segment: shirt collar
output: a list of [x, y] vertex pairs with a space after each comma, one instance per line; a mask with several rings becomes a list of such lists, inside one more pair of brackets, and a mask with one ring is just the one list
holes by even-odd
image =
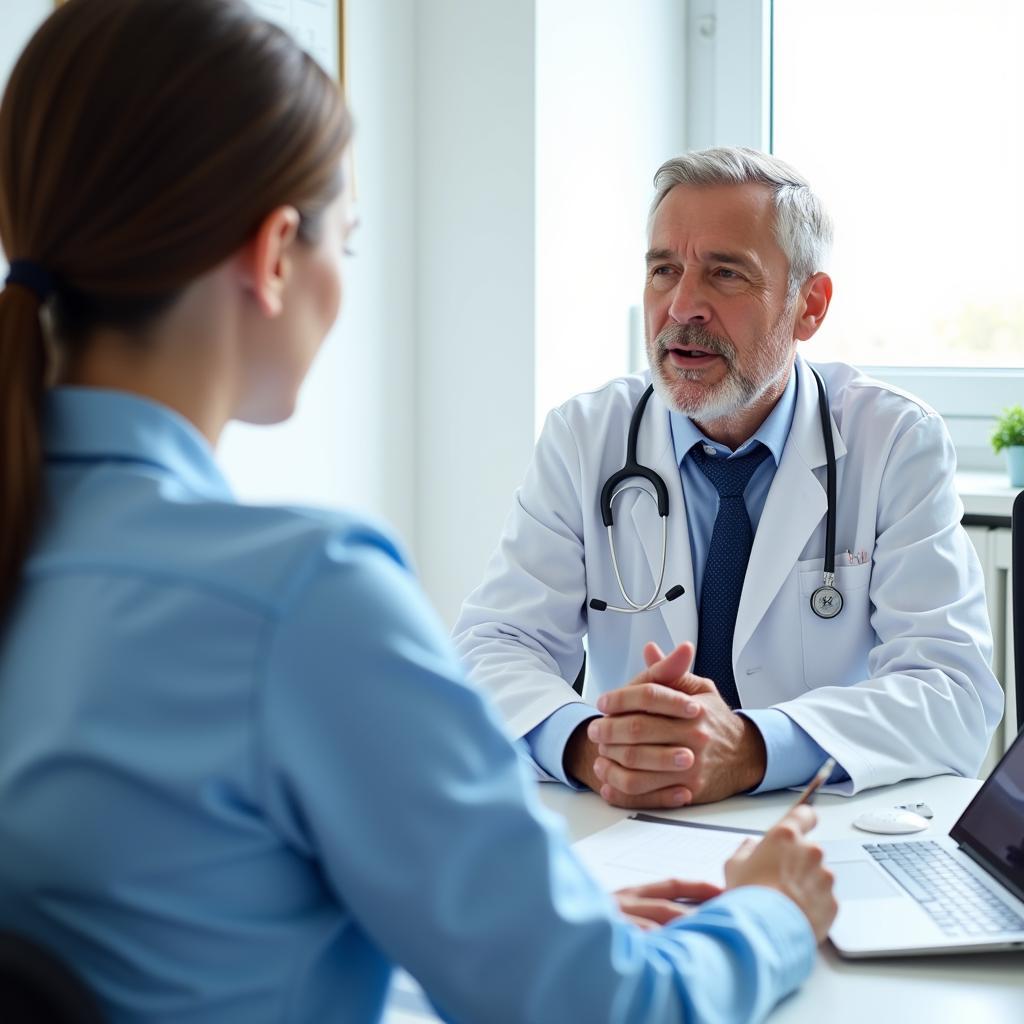
[[689, 417], [675, 410], [670, 410], [670, 422], [676, 461], [681, 466], [684, 459], [695, 444], [710, 445], [720, 454], [731, 455], [741, 455], [747, 453], [755, 442], [761, 442], [768, 450], [778, 467], [792, 424], [796, 407], [797, 375], [793, 367], [784, 391], [768, 416], [755, 433], [733, 452], [727, 446], [708, 438]]
[[47, 461], [103, 462], [108, 461], [132, 462], [161, 468], [171, 474], [190, 490], [205, 497], [234, 500], [229, 486], [215, 460], [212, 447], [192, 423], [167, 406], [128, 392], [84, 387], [58, 387], [47, 392], [44, 409], [44, 448]]

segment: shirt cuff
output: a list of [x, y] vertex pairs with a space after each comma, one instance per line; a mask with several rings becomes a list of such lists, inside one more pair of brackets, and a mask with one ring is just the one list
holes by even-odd
[[[751, 792], [755, 794], [780, 789], [806, 785], [830, 755], [784, 712], [775, 708], [763, 708], [738, 711], [756, 726], [764, 740], [766, 751], [766, 770], [762, 782]], [[838, 763], [827, 781], [831, 783], [848, 780], [849, 776]]]
[[[813, 970], [817, 953], [817, 944], [808, 919], [790, 898], [775, 890], [759, 886], [741, 886], [705, 903], [693, 913], [670, 922], [665, 931], [701, 931], [714, 937], [738, 959], [746, 954], [742, 969], [747, 981], [759, 982], [760, 996], [749, 1019], [761, 1020], [780, 999], [798, 987]], [[694, 986], [728, 984], [728, 977], [714, 977], [716, 963], [704, 961], [702, 976], [694, 980]]]
[[577, 791], [585, 791], [587, 787], [568, 775], [564, 766], [565, 749], [572, 734], [579, 724], [589, 719], [602, 716], [591, 705], [575, 701], [561, 707], [523, 736], [534, 762], [550, 776]]

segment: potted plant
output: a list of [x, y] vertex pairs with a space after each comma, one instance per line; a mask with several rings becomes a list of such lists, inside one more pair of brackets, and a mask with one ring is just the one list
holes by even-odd
[[1011, 486], [1024, 486], [1024, 407], [1017, 405], [1007, 409], [997, 418], [995, 431], [992, 436], [992, 445], [996, 453], [1005, 449]]

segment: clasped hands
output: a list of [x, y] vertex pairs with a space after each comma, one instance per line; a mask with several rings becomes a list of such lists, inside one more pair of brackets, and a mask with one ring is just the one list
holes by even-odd
[[567, 772], [595, 791], [609, 804], [627, 808], [668, 808], [716, 801], [756, 787], [764, 777], [766, 754], [760, 732], [747, 718], [737, 714], [725, 703], [712, 680], [691, 674], [694, 644], [685, 642], [666, 656], [654, 642], [644, 647], [645, 670], [624, 687], [601, 696], [596, 705], [605, 716], [582, 724], [573, 734], [566, 749]]

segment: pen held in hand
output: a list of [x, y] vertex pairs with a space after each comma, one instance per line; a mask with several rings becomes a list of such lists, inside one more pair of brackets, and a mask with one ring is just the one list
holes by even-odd
[[835, 758], [829, 757], [822, 765], [796, 800], [787, 810], [783, 817], [784, 818], [796, 808], [802, 804], [813, 805], [818, 789], [825, 784], [836, 766]]

